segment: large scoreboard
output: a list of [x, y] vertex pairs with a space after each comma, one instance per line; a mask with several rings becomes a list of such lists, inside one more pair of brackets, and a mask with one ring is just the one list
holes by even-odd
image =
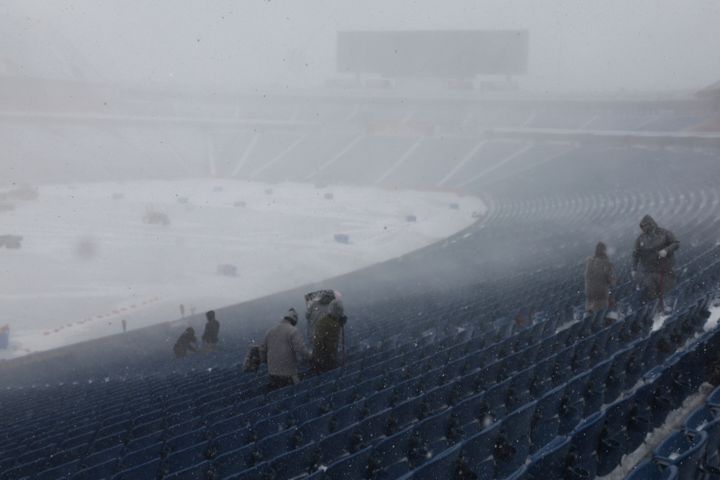
[[422, 77], [465, 78], [477, 75], [514, 75], [526, 73], [528, 60], [528, 31], [518, 30], [485, 31], [478, 30], [440, 31], [348, 31], [338, 32], [337, 43], [337, 66], [340, 73], [378, 74], [390, 77]]

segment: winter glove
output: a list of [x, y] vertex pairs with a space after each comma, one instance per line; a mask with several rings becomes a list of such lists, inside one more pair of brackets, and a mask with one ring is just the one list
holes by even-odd
[[667, 250], [663, 249], [658, 252], [658, 258], [662, 259], [666, 257], [667, 255]]

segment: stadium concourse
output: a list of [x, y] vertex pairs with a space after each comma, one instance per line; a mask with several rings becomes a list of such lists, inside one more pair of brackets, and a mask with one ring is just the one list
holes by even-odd
[[[440, 242], [401, 257], [323, 282], [341, 291], [349, 318], [347, 358], [341, 368], [267, 394], [265, 372], [243, 374], [240, 364], [248, 345], [262, 337], [267, 321], [299, 301], [312, 285], [218, 310], [218, 317], [238, 320], [223, 322], [222, 347], [211, 354], [176, 360], [168, 358], [175, 331], [165, 324], [5, 362], [0, 371], [0, 479], [69, 479], [528, 479], [613, 477], [690, 479], [717, 470], [720, 392], [703, 397], [719, 356], [720, 334], [708, 320], [720, 276], [719, 206], [720, 150], [717, 136], [695, 129], [718, 115], [681, 105], [668, 108], [642, 103], [633, 110], [615, 111], [612, 105], [583, 104], [555, 114], [562, 105], [521, 102], [512, 107], [448, 101], [445, 116], [426, 110], [423, 99], [388, 108], [382, 101], [367, 111], [348, 100], [325, 99], [326, 111], [335, 110], [335, 131], [317, 131], [301, 122], [306, 112], [289, 100], [271, 111], [293, 111], [296, 124], [240, 137], [243, 164], [201, 163], [220, 177], [241, 174], [252, 180], [366, 183], [398, 188], [447, 189], [480, 196], [490, 208], [474, 225]], [[640, 218], [649, 212], [680, 239], [677, 288], [665, 301], [674, 308], [668, 316], [655, 319], [651, 308], [638, 305], [629, 272], [630, 254]], [[600, 316], [582, 318], [582, 267], [598, 239], [608, 244], [621, 281], [616, 290], [621, 318], [608, 326]], [[663, 428], [670, 414], [687, 420], [656, 445], [645, 443], [647, 435]], [[623, 457], [639, 451], [642, 464], [633, 472]], [[699, 397], [694, 412], [683, 412], [684, 401]], [[367, 157], [359, 171], [349, 159]]]

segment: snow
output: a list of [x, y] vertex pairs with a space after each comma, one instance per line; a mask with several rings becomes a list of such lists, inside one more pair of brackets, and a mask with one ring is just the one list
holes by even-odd
[[[179, 318], [181, 303], [188, 314], [244, 301], [345, 273], [405, 254], [454, 234], [476, 221], [471, 214], [488, 210], [478, 198], [443, 192], [391, 191], [378, 188], [341, 186], [318, 188], [309, 184], [289, 183], [269, 184], [208, 178], [187, 180], [40, 186], [38, 201], [15, 202], [15, 210], [2, 212], [2, 233], [24, 235], [21, 250], [0, 249], [0, 324], [10, 324], [11, 349], [0, 354], [6, 358], [120, 332], [122, 318], [130, 329]], [[147, 210], [166, 214], [171, 222], [167, 226], [143, 223]], [[218, 266], [226, 264], [237, 266], [236, 277], [218, 275]], [[349, 235], [348, 245], [334, 242], [336, 232]], [[417, 216], [417, 222], [406, 222], [409, 214]], [[459, 210], [449, 208], [450, 203], [458, 203]]]
[[664, 324], [665, 320], [670, 317], [670, 315], [658, 314], [653, 318], [653, 324], [651, 330], [653, 332], [654, 332], [661, 329]]
[[706, 332], [717, 328], [718, 322], [720, 319], [720, 306], [714, 306], [709, 309], [710, 311], [710, 315], [704, 326], [704, 331]]
[[681, 407], [670, 412], [667, 417], [664, 424], [659, 427], [648, 434], [641, 446], [633, 452], [623, 457], [619, 466], [609, 474], [603, 477], [597, 477], [601, 480], [620, 480], [626, 478], [633, 468], [652, 452], [657, 446], [670, 436], [673, 431], [681, 429], [683, 423], [690, 413], [698, 407], [703, 404], [708, 394], [712, 391], [714, 387], [708, 383], [704, 383], [700, 388], [698, 392], [686, 398]]

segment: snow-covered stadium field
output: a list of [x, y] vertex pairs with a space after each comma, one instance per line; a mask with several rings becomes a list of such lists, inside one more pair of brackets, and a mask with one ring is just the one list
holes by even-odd
[[[0, 325], [11, 325], [11, 348], [0, 355], [6, 358], [120, 332], [125, 318], [129, 330], [179, 317], [181, 303], [187, 313], [239, 302], [345, 273], [407, 253], [446, 237], [470, 225], [486, 209], [480, 199], [441, 192], [389, 191], [375, 188], [329, 187], [286, 183], [274, 185], [215, 179], [40, 186], [38, 200], [16, 201], [14, 210], [0, 213], [3, 234], [23, 235], [22, 249], [0, 248]], [[148, 210], [166, 214], [170, 225], [148, 224], [143, 219]], [[237, 276], [220, 275], [218, 265], [237, 265]], [[336, 233], [349, 234], [350, 244], [336, 243]], [[408, 221], [407, 215], [416, 215], [417, 221]]]

